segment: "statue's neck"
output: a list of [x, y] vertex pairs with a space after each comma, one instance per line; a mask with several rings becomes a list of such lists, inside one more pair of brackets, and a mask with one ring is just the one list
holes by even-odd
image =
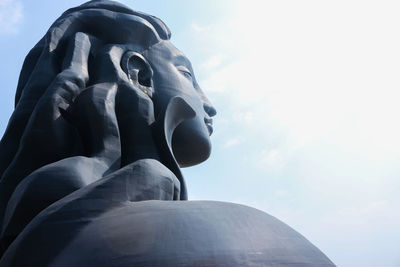
[[121, 167], [141, 159], [154, 159], [160, 161], [159, 153], [153, 138], [152, 132], [150, 126], [144, 121], [130, 117], [136, 121], [131, 123], [120, 126], [121, 150]]
[[147, 95], [143, 95], [140, 90], [130, 85], [120, 84], [116, 100], [116, 106], [115, 106], [118, 124], [121, 146], [121, 167], [125, 166], [138, 160], [145, 159], [154, 159], [160, 161], [159, 153], [155, 142], [153, 138], [151, 127], [155, 120], [154, 115], [154, 110], [153, 101]]

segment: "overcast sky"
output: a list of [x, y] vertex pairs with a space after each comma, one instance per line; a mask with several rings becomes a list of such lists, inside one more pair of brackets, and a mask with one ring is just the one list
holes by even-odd
[[[213, 153], [209, 160], [201, 165], [184, 170], [190, 199], [208, 199], [241, 203], [258, 208], [280, 219], [304, 235], [325, 253], [339, 266], [400, 266], [400, 124], [400, 1], [358, 1], [284, 0], [280, 1], [188, 0], [126, 0], [122, 2], [131, 7], [160, 17], [172, 30], [172, 40], [192, 61], [198, 81], [218, 110], [213, 137]], [[50, 25], [65, 9], [84, 2], [73, 0], [44, 1], [0, 0], [0, 75], [2, 83], [0, 102], [0, 133], [3, 133], [13, 108], [14, 94], [21, 65], [26, 54], [44, 34]]]

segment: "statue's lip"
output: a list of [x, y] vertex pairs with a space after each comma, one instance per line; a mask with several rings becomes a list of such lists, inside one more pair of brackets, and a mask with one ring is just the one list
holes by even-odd
[[212, 123], [213, 125], [213, 120], [210, 118], [206, 118], [208, 117], [204, 118], [205, 123], [207, 127], [210, 137], [211, 136], [213, 132], [213, 128]]

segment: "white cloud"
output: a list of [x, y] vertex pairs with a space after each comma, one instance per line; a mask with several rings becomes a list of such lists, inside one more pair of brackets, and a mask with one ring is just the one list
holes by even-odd
[[247, 124], [245, 125], [252, 124], [254, 121], [254, 113], [251, 111], [245, 111], [243, 112], [237, 112], [233, 113], [231, 119], [236, 122], [238, 123], [242, 123]]
[[[400, 18], [394, 10], [371, 3], [365, 5], [355, 1], [332, 4], [309, 1], [304, 2], [290, 1], [290, 5], [261, 1], [237, 1], [230, 21], [223, 25], [203, 26], [196, 28], [207, 29], [207, 35], [201, 35], [202, 41], [211, 44], [213, 39], [226, 45], [208, 58], [203, 65], [207, 67], [209, 71], [201, 83], [206, 92], [221, 95], [238, 114], [253, 113], [253, 120], [258, 122], [258, 132], [261, 124], [268, 128], [270, 120], [285, 129], [287, 137], [294, 146], [300, 146], [322, 139], [344, 144], [351, 150], [362, 150], [379, 158], [398, 156], [400, 149], [400, 124], [396, 123], [400, 108], [396, 101], [400, 96], [400, 80], [396, 78], [400, 72], [400, 36], [392, 34], [398, 30], [395, 26], [400, 24]], [[368, 14], [375, 14], [373, 19]], [[272, 129], [264, 128], [266, 132]]]
[[[351, 0], [330, 2], [313, 0], [301, 1], [249, 1], [234, 1], [227, 20], [208, 26], [202, 26], [208, 34], [193, 36], [204, 50], [203, 65], [207, 67], [199, 81], [206, 92], [219, 102], [220, 116], [224, 116], [224, 133], [236, 133], [246, 141], [246, 146], [241, 146], [242, 153], [255, 168], [244, 178], [234, 177], [250, 187], [271, 188], [271, 194], [253, 196], [253, 200], [243, 199], [243, 203], [257, 206], [284, 220], [327, 250], [328, 255], [333, 254], [339, 266], [353, 266], [351, 252], [364, 260], [363, 265], [369, 260], [381, 258], [379, 241], [385, 242], [387, 259], [393, 259], [395, 255], [389, 246], [396, 242], [381, 238], [392, 231], [400, 235], [398, 228], [400, 217], [395, 214], [399, 201], [396, 190], [400, 185], [398, 177], [400, 162], [400, 125], [398, 117], [400, 113], [400, 82], [399, 78], [400, 68], [400, 36], [395, 34], [398, 30], [400, 3], [388, 0], [381, 3]], [[266, 184], [249, 185], [248, 176], [254, 174], [256, 169], [261, 171]], [[370, 252], [366, 256], [361, 254], [360, 243]], [[261, 204], [250, 202], [259, 198]], [[345, 250], [347, 241], [353, 245]]]
[[204, 62], [201, 66], [201, 68], [207, 71], [208, 70], [214, 70], [220, 66], [222, 64], [223, 60], [223, 55], [219, 54], [212, 56], [208, 58], [206, 62]]
[[233, 138], [228, 139], [223, 146], [225, 148], [230, 148], [235, 146], [241, 143], [241, 139], [237, 137], [233, 137]]
[[0, 33], [5, 34], [14, 34], [18, 32], [18, 27], [21, 23], [23, 19], [23, 6], [21, 2], [17, 0], [0, 0]]
[[193, 30], [197, 33], [202, 33], [207, 30], [207, 28], [196, 23], [192, 23], [191, 26], [192, 30]]
[[277, 149], [272, 149], [270, 150], [264, 150], [262, 151], [255, 157], [254, 162], [258, 168], [263, 169], [267, 171], [282, 171], [286, 164], [285, 162], [285, 158], [281, 151]]

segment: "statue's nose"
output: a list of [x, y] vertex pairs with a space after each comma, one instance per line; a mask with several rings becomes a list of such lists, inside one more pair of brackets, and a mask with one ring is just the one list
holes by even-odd
[[215, 116], [217, 113], [216, 109], [213, 106], [209, 100], [207, 99], [208, 100], [204, 102], [203, 106], [206, 113], [211, 117]]
[[200, 95], [200, 97], [203, 103], [203, 108], [210, 118], [216, 115], [217, 113], [216, 109], [214, 107], [211, 102], [206, 96], [203, 91], [199, 88], [198, 91]]

